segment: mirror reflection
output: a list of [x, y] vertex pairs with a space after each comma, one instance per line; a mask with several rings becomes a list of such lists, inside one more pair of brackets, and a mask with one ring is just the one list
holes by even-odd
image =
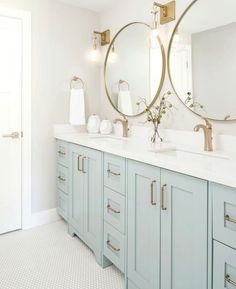
[[122, 29], [114, 38], [108, 51], [105, 64], [105, 84], [108, 97], [111, 103], [116, 110], [126, 116], [135, 116], [144, 112], [145, 107], [143, 103], [140, 103], [140, 99], [145, 99], [148, 105], [153, 104], [160, 91], [163, 79], [164, 71], [164, 63], [163, 48], [158, 38], [154, 40], [150, 38], [151, 30], [149, 26], [143, 23], [130, 23]]
[[197, 114], [211, 119], [222, 120], [229, 120], [236, 119], [236, 113], [235, 109], [236, 103], [236, 92], [235, 87], [236, 65], [236, 0], [230, 0], [223, 1], [216, 0], [198, 0], [193, 2], [177, 26], [173, 35], [169, 50], [169, 75], [176, 93], [185, 105]]

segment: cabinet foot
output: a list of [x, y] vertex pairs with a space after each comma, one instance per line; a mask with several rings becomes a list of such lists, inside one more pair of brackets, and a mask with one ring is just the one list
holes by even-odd
[[112, 265], [112, 264], [105, 256], [100, 253], [98, 253], [94, 252], [96, 260], [96, 261], [103, 269]]
[[74, 237], [75, 233], [73, 227], [72, 226], [68, 224], [68, 234], [72, 237]]

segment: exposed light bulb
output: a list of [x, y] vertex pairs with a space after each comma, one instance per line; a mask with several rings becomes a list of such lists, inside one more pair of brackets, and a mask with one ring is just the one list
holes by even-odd
[[118, 54], [116, 53], [114, 45], [113, 46], [111, 52], [109, 55], [109, 62], [112, 63], [116, 63], [118, 60]]
[[95, 62], [100, 62], [100, 60], [101, 56], [100, 51], [97, 46], [97, 39], [96, 35], [94, 35], [93, 40], [93, 48], [90, 52], [88, 58], [89, 56], [90, 61]]

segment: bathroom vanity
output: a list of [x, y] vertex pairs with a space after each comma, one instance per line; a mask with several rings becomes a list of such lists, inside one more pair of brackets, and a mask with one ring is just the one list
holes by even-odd
[[153, 152], [147, 145], [138, 144], [132, 138], [128, 139], [111, 137], [92, 137], [86, 134], [65, 134], [56, 136], [57, 140], [57, 168], [58, 212], [68, 223], [68, 230], [70, 235], [76, 235], [92, 249], [99, 264], [104, 267], [112, 263], [124, 273], [127, 289], [211, 289], [234, 288], [236, 280], [236, 180], [235, 176], [236, 161], [212, 154], [212, 156], [174, 151]]

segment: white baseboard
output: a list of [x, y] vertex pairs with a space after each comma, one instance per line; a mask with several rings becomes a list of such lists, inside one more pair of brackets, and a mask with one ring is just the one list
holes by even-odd
[[30, 228], [31, 228], [47, 224], [55, 222], [60, 220], [60, 216], [58, 215], [57, 210], [55, 207], [54, 209], [52, 209], [35, 213], [34, 212], [31, 216]]

